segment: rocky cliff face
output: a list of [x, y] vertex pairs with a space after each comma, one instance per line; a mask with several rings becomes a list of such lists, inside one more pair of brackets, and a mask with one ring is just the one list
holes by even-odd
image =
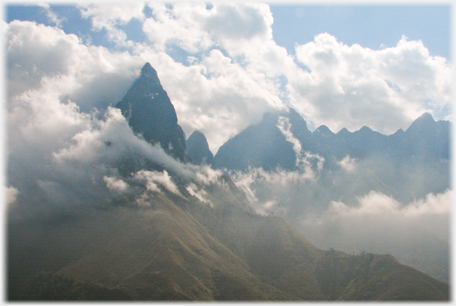
[[122, 113], [128, 120], [130, 126], [136, 134], [140, 134], [149, 142], [153, 144], [157, 143], [170, 155], [182, 161], [187, 161], [185, 137], [183, 130], [178, 124], [175, 110], [166, 92], [161, 85], [155, 69], [147, 62], [142, 68], [140, 76], [129, 90], [123, 99], [117, 103], [116, 107], [121, 109]]
[[[291, 116], [294, 111], [276, 114], [272, 114], [268, 113], [264, 115], [262, 121], [258, 124], [249, 127], [236, 136], [230, 139], [220, 147], [214, 158], [214, 167], [219, 168], [226, 168], [230, 170], [246, 170], [250, 167], [260, 168], [261, 167], [266, 170], [272, 170], [278, 167], [289, 170], [296, 168], [296, 153], [291, 142], [289, 142], [283, 132], [278, 126], [280, 121], [282, 129], [290, 129], [291, 134], [295, 126], [293, 118]], [[301, 129], [297, 128], [295, 132], [305, 135], [307, 128], [303, 119], [301, 117]]]
[[[451, 124], [447, 121], [435, 121], [430, 114], [426, 113], [416, 119], [406, 131], [400, 130], [388, 137], [365, 126], [353, 133], [344, 128], [335, 135], [327, 126], [320, 126], [313, 133], [308, 130], [304, 119], [292, 109], [287, 112], [277, 114], [266, 114], [260, 123], [249, 127], [222, 145], [214, 158], [214, 165], [218, 168], [226, 168], [230, 170], [246, 170], [250, 167], [261, 167], [265, 169], [273, 170], [279, 166], [290, 170], [296, 168], [296, 153], [289, 138], [292, 137], [299, 141], [302, 152], [306, 151], [323, 156], [327, 167], [334, 167], [337, 162], [348, 155], [353, 158], [362, 159], [381, 156], [394, 159], [396, 161], [405, 161], [413, 158], [424, 161], [449, 160], [449, 144]], [[286, 126], [281, 127], [281, 122], [285, 118]], [[288, 139], [284, 132], [289, 134]], [[285, 132], [284, 128], [290, 130]]]
[[203, 133], [198, 131], [194, 131], [187, 140], [186, 144], [187, 146], [187, 154], [192, 160], [195, 164], [206, 164], [211, 165], [213, 161], [213, 155], [209, 148], [207, 140]]

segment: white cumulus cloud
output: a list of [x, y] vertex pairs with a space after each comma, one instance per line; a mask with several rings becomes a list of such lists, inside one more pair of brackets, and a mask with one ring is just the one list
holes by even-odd
[[448, 190], [440, 194], [429, 194], [423, 198], [409, 203], [403, 204], [391, 197], [380, 192], [372, 191], [364, 196], [358, 198], [358, 205], [351, 206], [339, 201], [333, 201], [327, 210], [320, 215], [307, 216], [302, 219], [302, 228], [307, 229], [311, 238], [317, 243], [326, 247], [331, 244], [344, 245], [345, 243], [346, 248], [355, 246], [367, 248], [366, 240], [371, 241], [376, 241], [380, 244], [384, 244], [390, 239], [400, 239], [406, 237], [410, 238], [414, 236], [419, 239], [419, 235], [425, 230], [445, 241], [449, 241], [450, 218], [452, 198], [452, 191]]
[[121, 46], [132, 46], [135, 44], [128, 40], [125, 32], [117, 27], [120, 25], [124, 25], [133, 19], [140, 21], [144, 20], [145, 17], [143, 11], [144, 7], [144, 3], [138, 2], [132, 2], [128, 3], [117, 3], [114, 5], [110, 3], [91, 4], [80, 8], [81, 16], [85, 18], [90, 18], [92, 23], [92, 28], [96, 31], [106, 30], [108, 34], [108, 38], [112, 41]]
[[106, 183], [107, 187], [111, 190], [113, 190], [119, 192], [125, 192], [129, 187], [128, 183], [119, 178], [104, 176], [103, 175], [103, 179]]
[[180, 194], [179, 190], [175, 184], [171, 179], [171, 177], [165, 169], [163, 172], [140, 170], [135, 174], [135, 178], [142, 180], [147, 180], [146, 186], [147, 190], [158, 192], [160, 192], [158, 185], [162, 186], [171, 192], [176, 194]]
[[353, 172], [356, 168], [356, 164], [357, 160], [356, 159], [351, 157], [348, 155], [341, 160], [337, 163], [338, 165], [346, 171], [349, 172]]
[[422, 112], [428, 111], [438, 116], [442, 110], [450, 105], [451, 69], [450, 65], [444, 58], [431, 56], [421, 41], [411, 41], [404, 37], [398, 42], [397, 46], [380, 50], [374, 50], [357, 45], [347, 46], [328, 33], [316, 35], [314, 41], [296, 47], [297, 59], [309, 69], [308, 71], [298, 71], [289, 80], [288, 86], [292, 106], [314, 122], [318, 126], [324, 124], [336, 132], [345, 127], [353, 131], [365, 125], [377, 131], [387, 134], [393, 133], [400, 128], [406, 129]]

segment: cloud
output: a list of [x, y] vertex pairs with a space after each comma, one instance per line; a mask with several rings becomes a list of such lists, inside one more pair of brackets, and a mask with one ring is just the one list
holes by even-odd
[[12, 205], [16, 202], [17, 196], [19, 192], [17, 189], [11, 186], [9, 187], [5, 187], [6, 205], [8, 206]]
[[[277, 78], [279, 73], [279, 67], [285, 66], [281, 58], [288, 58], [287, 64], [292, 63], [292, 59], [286, 54], [286, 50], [273, 42], [271, 32], [272, 16], [268, 6], [252, 4], [246, 5], [216, 4], [209, 10], [204, 3], [177, 3], [170, 5], [151, 3], [152, 17], [144, 19], [143, 30], [148, 40], [131, 48], [133, 54], [138, 54], [154, 66], [165, 89], [169, 95], [178, 115], [179, 123], [188, 135], [197, 129], [205, 133], [211, 148], [216, 151], [221, 144], [250, 125], [259, 121], [264, 112], [284, 108], [284, 104], [278, 96], [280, 83]], [[184, 65], [170, 56], [167, 52], [175, 46], [196, 55], [187, 57], [188, 62]], [[243, 63], [239, 63], [233, 58], [239, 56], [244, 57]], [[230, 17], [236, 18], [238, 22], [228, 24]], [[243, 37], [240, 42], [239, 37], [233, 37], [234, 33]], [[251, 19], [262, 21], [252, 23]], [[270, 74], [272, 79], [265, 75]]]
[[207, 197], [207, 192], [203, 189], [198, 187], [196, 184], [190, 183], [186, 188], [186, 189], [190, 194], [191, 195], [195, 197], [200, 201], [208, 204], [212, 207], [213, 207], [213, 205], [209, 199]]
[[244, 44], [256, 39], [272, 39], [272, 17], [268, 5], [251, 3], [244, 4], [232, 3], [214, 3], [210, 8], [204, 3], [174, 3], [170, 6], [157, 3], [150, 3], [146, 5], [152, 9], [152, 17], [146, 19], [143, 25], [143, 30], [156, 50], [165, 51], [168, 46], [175, 45], [188, 52], [196, 54], [214, 47], [221, 48], [229, 52], [238, 53], [239, 43]]
[[430, 193], [423, 198], [409, 203], [402, 203], [389, 196], [377, 191], [372, 191], [358, 198], [357, 204], [349, 205], [341, 201], [333, 201], [324, 212], [302, 215], [299, 221], [293, 224], [311, 241], [319, 247], [325, 249], [332, 248], [349, 253], [357, 253], [362, 251], [380, 254], [390, 254], [403, 263], [411, 266], [443, 281], [449, 282], [449, 267], [451, 207], [453, 199], [453, 193], [450, 189], [438, 194]]
[[378, 50], [373, 50], [356, 45], [349, 46], [337, 41], [337, 39], [328, 33], [316, 35], [314, 41], [296, 47], [297, 60], [307, 67], [309, 71], [298, 70], [293, 77], [289, 77], [288, 87], [292, 106], [314, 122], [318, 126], [324, 124], [336, 132], [344, 127], [350, 130], [357, 130], [365, 125], [385, 134], [390, 134], [400, 128], [404, 129], [425, 110], [438, 115], [443, 108], [448, 107], [450, 100], [451, 69], [449, 63], [443, 58], [430, 56], [428, 51], [420, 41], [410, 41], [404, 36], [395, 47]]
[[206, 4], [202, 3], [175, 3], [171, 6], [167, 6], [163, 4], [150, 2], [147, 6], [152, 9], [152, 17], [145, 20], [142, 28], [153, 48], [158, 51], [165, 51], [168, 44], [174, 44], [187, 51], [192, 53], [196, 53], [209, 48], [214, 45], [214, 43], [207, 32], [203, 29], [202, 25], [210, 13], [206, 9]]
[[109, 4], [93, 4], [86, 6], [81, 6], [80, 10], [82, 17], [87, 18], [91, 18], [92, 22], [92, 26], [94, 29], [99, 31], [104, 28], [109, 28], [114, 25], [123, 24], [127, 24], [130, 20], [134, 18], [142, 21], [145, 17], [143, 12], [144, 4], [139, 2], [133, 3], [116, 3], [115, 5]]
[[43, 76], [49, 76], [69, 73], [71, 62], [71, 54], [77, 51], [78, 45], [78, 38], [74, 35], [65, 35], [63, 31], [55, 28], [38, 25], [32, 22], [26, 22], [14, 21], [8, 24], [6, 35], [8, 67], [8, 93], [10, 97], [31, 89], [39, 87]]
[[357, 164], [357, 160], [356, 158], [352, 158], [348, 155], [338, 162], [337, 163], [341, 168], [348, 172], [353, 172], [356, 168]]
[[214, 6], [211, 10], [211, 14], [207, 19], [205, 23], [205, 29], [209, 32], [213, 33], [214, 36], [237, 40], [242, 39], [250, 39], [256, 36], [261, 36], [269, 34], [272, 22], [272, 18], [264, 18], [264, 14], [261, 10], [261, 5], [256, 4], [255, 7], [250, 5], [228, 4], [221, 4]]
[[302, 148], [301, 143], [298, 139], [293, 136], [291, 129], [291, 124], [288, 117], [280, 116], [279, 115], [277, 126], [286, 139], [286, 141], [291, 143], [296, 156], [296, 166], [298, 166], [301, 158]]
[[117, 26], [125, 25], [129, 22], [134, 19], [139, 21], [143, 21], [145, 17], [143, 12], [144, 4], [140, 2], [135, 2], [133, 3], [116, 3], [115, 5], [109, 4], [92, 4], [80, 7], [81, 16], [84, 18], [90, 18], [92, 23], [92, 29], [96, 31], [106, 30], [107, 32], [108, 38], [119, 46], [134, 46], [134, 42], [127, 40], [127, 34]]
[[[171, 175], [179, 176], [184, 184], [193, 181], [206, 186], [215, 182], [222, 173], [209, 168], [180, 163], [168, 155], [158, 146], [153, 146], [134, 134], [119, 109], [108, 107], [104, 113], [83, 113], [77, 105], [70, 101], [63, 103], [60, 98], [61, 88], [66, 88], [67, 82], [61, 82], [62, 78], [44, 77], [38, 89], [31, 89], [14, 97], [10, 102], [7, 121], [9, 133], [8, 144], [8, 182], [13, 188], [10, 193], [15, 195], [16, 200], [11, 210], [10, 216], [12, 220], [34, 218], [62, 211], [74, 212], [88, 206], [96, 207], [101, 204], [123, 205], [133, 203], [136, 196], [143, 194], [143, 189], [152, 189], [154, 184], [161, 187], [178, 194], [177, 188], [171, 180]], [[147, 166], [149, 161], [168, 170], [162, 173], [136, 172]], [[141, 178], [145, 180], [144, 188], [137, 181]], [[137, 178], [128, 180], [121, 175]], [[132, 160], [137, 167], [130, 168]]]
[[164, 187], [169, 191], [175, 194], [181, 195], [176, 185], [172, 181], [170, 176], [166, 170], [162, 172], [141, 170], [135, 174], [135, 178], [141, 180], [147, 180], [146, 186], [147, 190], [157, 192], [162, 192], [157, 185], [158, 184]]
[[[189, 193], [212, 206], [205, 187], [219, 183], [223, 172], [207, 167], [180, 163], [169, 156], [159, 147], [151, 145], [133, 133], [120, 111], [111, 107], [121, 100], [134, 81], [145, 62], [150, 62], [155, 69], [176, 110], [180, 124], [188, 135], [196, 129], [204, 132], [214, 153], [223, 143], [249, 126], [260, 121], [264, 113], [285, 109], [285, 101], [302, 114], [311, 126], [328, 125], [334, 132], [344, 127], [354, 131], [365, 125], [384, 133], [394, 132], [399, 128], [405, 128], [425, 110], [437, 115], [450, 104], [451, 66], [445, 59], [431, 56], [421, 42], [402, 38], [395, 47], [373, 50], [357, 45], [347, 46], [328, 34], [317, 35], [313, 41], [296, 47], [296, 59], [275, 43], [272, 34], [273, 17], [267, 4], [215, 4], [211, 7], [201, 3], [150, 4], [133, 3], [122, 5], [92, 5], [80, 7], [83, 17], [92, 20], [93, 31], [106, 31], [108, 40], [116, 45], [115, 50], [84, 44], [79, 37], [56, 28], [25, 21], [14, 21], [6, 25], [7, 63], [7, 174], [8, 178], [7, 201], [11, 219], [38, 218], [56, 211], [69, 213], [98, 205], [124, 205], [128, 203], [147, 206], [153, 192]], [[384, 189], [380, 179], [365, 170], [376, 162], [356, 160], [348, 156], [339, 161], [340, 169], [332, 169], [331, 177], [321, 174], [324, 158], [305, 151], [290, 132], [290, 122], [282, 118], [277, 125], [296, 152], [298, 171], [251, 169], [247, 172], [232, 173], [233, 181], [243, 190], [257, 212], [264, 214], [274, 213], [287, 217], [309, 237], [320, 246], [363, 248], [368, 251], [370, 237], [384, 242], [397, 236], [408, 239], [426, 231], [448, 242], [449, 214], [452, 191], [424, 196], [431, 188], [438, 189], [446, 178], [439, 169], [417, 169], [413, 163], [398, 170], [398, 190], [392, 198]], [[131, 22], [142, 23], [142, 29], [147, 39], [141, 42], [133, 41], [124, 29]], [[404, 194], [407, 199], [414, 196], [421, 199], [410, 202], [397, 200]], [[143, 170], [152, 163], [166, 170]], [[152, 17], [145, 17], [146, 6], [152, 9]], [[57, 26], [61, 16], [49, 15]], [[348, 192], [359, 198], [346, 200]], [[137, 164], [129, 168], [133, 159]]]
[[199, 184], [207, 186], [219, 183], [219, 179], [223, 174], [221, 170], [217, 169], [212, 169], [210, 166], [202, 164], [204, 165], [199, 166], [194, 179]]
[[[395, 47], [373, 50], [357, 45], [348, 46], [326, 33], [315, 36], [314, 41], [296, 46], [296, 59], [275, 43], [272, 34], [273, 17], [268, 5], [251, 3], [245, 5], [217, 3], [211, 6], [201, 3], [175, 3], [168, 5], [150, 2], [147, 7], [151, 9], [151, 17], [144, 16], [140, 3], [125, 10], [122, 14], [114, 8], [106, 12], [96, 6], [85, 7], [87, 17], [113, 35], [127, 22], [133, 19], [143, 23], [141, 27], [148, 40], [128, 45], [128, 37], [122, 38], [130, 53], [152, 64], [158, 72], [161, 81], [171, 98], [179, 118], [179, 123], [188, 135], [196, 129], [205, 133], [211, 148], [215, 153], [221, 144], [250, 125], [258, 122], [264, 112], [282, 109], [287, 102], [300, 113], [313, 126], [326, 125], [336, 132], [344, 127], [354, 131], [365, 125], [385, 134], [390, 134], [400, 128], [405, 129], [415, 119], [425, 111], [431, 112], [438, 119], [443, 119], [450, 102], [451, 65], [443, 58], [431, 57], [421, 41], [411, 41], [403, 37]], [[179, 50], [177, 57], [173, 50]]]
[[445, 241], [449, 241], [450, 218], [452, 198], [452, 191], [448, 190], [443, 193], [437, 194], [429, 194], [424, 198], [404, 205], [393, 198], [382, 193], [373, 191], [359, 198], [357, 206], [351, 206], [339, 201], [333, 201], [327, 210], [320, 215], [307, 216], [302, 218], [302, 227], [308, 230], [310, 235], [318, 244], [326, 246], [336, 243], [341, 246], [345, 245], [344, 249], [363, 243], [366, 248], [365, 240], [377, 241], [380, 245], [395, 235], [397, 239], [414, 236], [418, 238], [423, 229]]
[[106, 187], [107, 185], [108, 189], [113, 190], [119, 192], [124, 192], [128, 190], [129, 188], [129, 184], [122, 180], [123, 179], [113, 177], [103, 176], [103, 179], [106, 183]]
[[317, 181], [318, 177], [312, 169], [319, 160], [306, 160], [307, 164], [295, 171], [290, 171], [282, 169], [277, 169], [274, 171], [266, 171], [261, 168], [251, 168], [247, 171], [233, 171], [229, 173], [235, 183], [246, 195], [249, 201], [257, 213], [275, 213], [286, 217], [288, 213], [294, 209], [296, 204], [301, 202], [303, 198], [302, 193], [306, 193], [308, 188], [312, 188]]
[[285, 104], [269, 89], [276, 86], [260, 74], [246, 72], [244, 68], [224, 55], [218, 50], [213, 50], [200, 62], [188, 67], [174, 61], [168, 55], [162, 54], [149, 59], [150, 63], [156, 68], [158, 75], [163, 86], [168, 93], [178, 115], [179, 124], [188, 135], [196, 129], [205, 134], [210, 147], [215, 153], [219, 147], [230, 138], [239, 133], [250, 125], [259, 122], [265, 112], [281, 109], [285, 109]]
[[[171, 5], [147, 4], [152, 10], [152, 18], [146, 18], [143, 4], [120, 6], [112, 5], [107, 9], [97, 5], [81, 7], [85, 17], [91, 19], [95, 31], [103, 29], [114, 34], [132, 20], [143, 22], [143, 30], [149, 40], [128, 45], [129, 36], [107, 36], [126, 48], [127, 52], [118, 52], [95, 46], [87, 46], [75, 35], [67, 34], [58, 28], [17, 21], [9, 23], [6, 28], [8, 69], [8, 164], [13, 186], [19, 190], [18, 197], [25, 196], [23, 182], [34, 185], [32, 177], [44, 182], [58, 181], [59, 174], [47, 172], [49, 168], [70, 173], [71, 166], [81, 178], [99, 166], [103, 174], [97, 178], [104, 188], [108, 188], [102, 177], [118, 177], [107, 169], [132, 152], [143, 159], [167, 165], [170, 175], [176, 173], [188, 178], [211, 182], [221, 173], [198, 172], [194, 168], [177, 163], [156, 148], [134, 136], [121, 115], [109, 107], [121, 99], [136, 78], [142, 65], [148, 61], [154, 66], [175, 107], [180, 123], [187, 135], [196, 129], [204, 132], [213, 151], [227, 140], [261, 119], [263, 113], [285, 108], [285, 99], [311, 122], [326, 124], [334, 130], [344, 126], [354, 130], [365, 124], [382, 132], [404, 127], [424, 110], [437, 110], [448, 104], [450, 66], [443, 58], [430, 57], [422, 43], [403, 38], [396, 47], [379, 50], [371, 50], [357, 45], [347, 46], [328, 34], [317, 35], [313, 42], [298, 46], [295, 59], [273, 41], [272, 31], [273, 15], [266, 4], [215, 4], [212, 8], [203, 4], [176, 3]], [[276, 183], [281, 187], [285, 182], [310, 184], [312, 172], [315, 177], [322, 164], [321, 158], [299, 150], [299, 143], [288, 137], [294, 145], [302, 167], [313, 171], [266, 173], [256, 170], [252, 174], [266, 184]], [[178, 61], [169, 50], [174, 46], [180, 47], [191, 56], [190, 61]], [[282, 132], [288, 135], [287, 122], [281, 122]], [[339, 165], [349, 167], [354, 160], [344, 160]], [[258, 193], [264, 204], [273, 200]], [[288, 197], [283, 193], [284, 199], [298, 198], [297, 194]], [[228, 23], [231, 17], [237, 23]]]
[[42, 3], [37, 3], [37, 5], [43, 8], [46, 13], [47, 17], [49, 18], [50, 22], [54, 23], [56, 27], [61, 28], [61, 25], [62, 21], [66, 19], [65, 17], [63, 18], [58, 18], [57, 14], [50, 9], [50, 5], [46, 3], [40, 2]]
[[89, 112], [94, 108], [101, 110], [120, 101], [137, 76], [144, 60], [138, 58], [125, 53], [110, 52], [104, 47], [84, 46], [76, 35], [66, 34], [60, 29], [45, 26], [26, 21], [13, 21], [7, 25], [6, 33], [7, 41], [7, 80], [8, 108], [12, 105], [21, 94], [25, 94], [29, 91], [50, 90], [58, 91], [58, 98], [62, 103], [74, 102], [85, 112]]
[[313, 169], [314, 167], [319, 172], [322, 170], [325, 159], [317, 154], [313, 154], [309, 152], [303, 152], [301, 142], [296, 138], [294, 136], [291, 130], [291, 124], [288, 118], [283, 116], [279, 116], [277, 126], [286, 139], [286, 141], [291, 143], [295, 152], [296, 158], [295, 165], [299, 168], [301, 173], [305, 173], [306, 178], [311, 179], [315, 179], [316, 175]]
[[[200, 188], [218, 183], [222, 172], [208, 167], [181, 163], [165, 153], [161, 147], [152, 145], [134, 134], [119, 109], [108, 108], [104, 116], [100, 118], [79, 113], [77, 108], [70, 108], [71, 113], [61, 119], [70, 126], [66, 130], [53, 127], [33, 129], [33, 135], [28, 136], [25, 129], [19, 130], [9, 156], [9, 180], [16, 190], [17, 200], [11, 215], [13, 219], [39, 218], [46, 213], [58, 213], [64, 211], [75, 213], [83, 207], [97, 207], [101, 205], [145, 205], [148, 196], [144, 195], [144, 191], [159, 192], [166, 190], [178, 195], [181, 194], [174, 180], [177, 178], [183, 188], [192, 184]], [[39, 127], [50, 120], [44, 116], [33, 116], [33, 125]], [[82, 123], [72, 127], [70, 117], [75, 115]], [[10, 154], [20, 148], [34, 148], [33, 152], [26, 150], [20, 154]], [[151, 166], [167, 169], [162, 171], [144, 170]], [[51, 139], [52, 145], [48, 145], [40, 139]], [[59, 103], [57, 107], [69, 107]], [[51, 120], [53, 124], [59, 123]]]

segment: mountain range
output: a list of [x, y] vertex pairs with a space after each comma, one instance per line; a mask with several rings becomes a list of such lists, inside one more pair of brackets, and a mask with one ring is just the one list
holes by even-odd
[[[181, 163], [199, 165], [198, 171], [212, 171], [214, 178], [203, 180], [199, 176], [184, 178], [164, 164], [136, 162], [133, 158], [118, 165], [122, 180], [134, 187], [137, 194], [121, 196], [114, 206], [107, 202], [75, 214], [52, 215], [34, 221], [16, 220], [8, 224], [8, 300], [105, 300], [222, 300], [226, 301], [305, 300], [313, 301], [328, 300], [449, 300], [449, 284], [399, 262], [394, 256], [369, 252], [349, 253], [330, 248], [325, 250], [316, 246], [292, 224], [297, 220], [269, 214], [257, 214], [248, 196], [236, 183], [230, 175], [255, 168], [273, 171], [277, 169], [318, 172], [320, 181], [325, 184], [340, 167], [340, 161], [347, 157], [372, 165], [373, 159], [382, 161], [369, 168], [362, 180], [364, 184], [355, 183], [360, 177], [346, 175], [343, 187], [328, 184], [321, 192], [302, 199], [302, 203], [312, 202], [315, 211], [329, 196], [354, 197], [367, 190], [381, 190], [403, 199], [426, 193], [428, 189], [434, 192], [448, 188], [449, 138], [449, 122], [435, 121], [428, 113], [420, 117], [405, 131], [386, 136], [365, 127], [351, 134], [346, 128], [335, 134], [323, 125], [310, 133], [303, 118], [291, 108], [286, 112], [265, 114], [261, 122], [249, 128], [227, 141], [213, 157], [204, 134], [196, 131], [186, 140], [172, 104], [151, 65], [146, 62], [139, 77], [125, 96], [117, 105], [135, 134], [153, 145], [157, 145]], [[410, 183], [400, 178], [413, 162], [429, 167], [439, 164], [442, 178], [432, 184], [426, 180], [405, 194], [400, 188]], [[162, 173], [160, 186], [138, 183], [133, 173], [141, 171], [144, 175]], [[309, 208], [295, 206], [292, 211], [303, 213]], [[393, 165], [390, 172], [385, 170], [386, 163]]]

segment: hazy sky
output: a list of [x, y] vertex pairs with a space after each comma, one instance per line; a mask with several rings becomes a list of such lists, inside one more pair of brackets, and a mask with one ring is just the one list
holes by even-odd
[[213, 152], [228, 139], [259, 120], [264, 112], [280, 109], [286, 104], [294, 108], [303, 116], [311, 130], [323, 124], [336, 133], [345, 126], [352, 132], [366, 125], [384, 134], [391, 134], [400, 128], [405, 129], [423, 112], [428, 111], [437, 119], [451, 119], [450, 108], [450, 17], [451, 7], [447, 5], [350, 5], [262, 4], [250, 2], [246, 5], [219, 2], [212, 4], [181, 2], [165, 5], [154, 2], [147, 4], [138, 2], [109, 4], [96, 4], [20, 5], [13, 3], [5, 7], [5, 18], [7, 23], [8, 93], [10, 101], [29, 91], [45, 91], [59, 86], [61, 102], [74, 102], [84, 114], [96, 108], [103, 113], [108, 105], [115, 105], [122, 97], [146, 61], [151, 62], [174, 105], [181, 125], [188, 137], [196, 128], [205, 134]]

